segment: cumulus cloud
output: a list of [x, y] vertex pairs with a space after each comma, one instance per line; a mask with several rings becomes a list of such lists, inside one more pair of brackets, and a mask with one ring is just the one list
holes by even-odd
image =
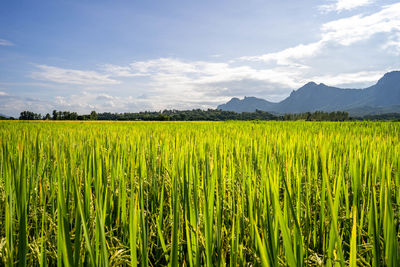
[[362, 72], [346, 73], [341, 73], [333, 75], [332, 74], [328, 75], [322, 75], [311, 77], [309, 78], [318, 83], [324, 83], [333, 86], [344, 86], [349, 84], [353, 84], [360, 83], [358, 84], [372, 83], [376, 82], [384, 75], [386, 71], [360, 71]]
[[359, 7], [366, 6], [371, 4], [375, 1], [373, 0], [338, 0], [333, 3], [319, 6], [319, 9], [323, 12], [329, 12], [333, 11], [340, 12], [354, 9]]
[[87, 113], [91, 110], [95, 110], [99, 112], [131, 112], [140, 110], [144, 109], [147, 110], [153, 108], [145, 101], [141, 101], [131, 96], [124, 97], [116, 96], [112, 96], [106, 93], [84, 92], [68, 95], [70, 96], [55, 96], [55, 105], [60, 109], [77, 111], [79, 113]]
[[3, 91], [0, 91], [0, 97], [3, 96], [9, 96], [9, 94]]
[[321, 26], [321, 37], [319, 41], [314, 42], [307, 44], [302, 44], [282, 50], [277, 52], [254, 56], [249, 56], [241, 57], [240, 60], [254, 61], [273, 62], [279, 65], [288, 65], [302, 67], [306, 67], [300, 60], [317, 56], [328, 44], [336, 44], [344, 46], [348, 46], [360, 41], [369, 39], [376, 34], [386, 34], [387, 43], [386, 48], [393, 47], [398, 48], [398, 39], [394, 39], [394, 35], [400, 33], [400, 3], [390, 5], [384, 6], [381, 10], [375, 13], [367, 15], [357, 15], [328, 22]]
[[223, 62], [189, 61], [184, 61], [176, 59], [162, 58], [161, 59], [141, 62], [136, 62], [131, 65], [135, 70], [146, 64], [146, 69], [141, 69], [142, 73], [148, 75], [159, 85], [165, 85], [174, 84], [186, 86], [189, 84], [194, 85], [200, 85], [215, 84], [224, 82], [239, 81], [247, 79], [278, 83], [286, 85], [296, 85], [299, 83], [295, 79], [288, 77], [288, 74], [299, 73], [298, 69], [292, 68], [270, 68], [266, 69], [253, 67], [245, 64], [236, 65]]
[[[184, 109], [199, 108], [212, 108], [234, 96], [254, 95], [259, 96], [272, 95], [281, 99], [291, 88], [300, 86], [303, 81], [299, 76], [302, 72], [297, 68], [285, 67], [267, 68], [256, 68], [246, 64], [239, 64], [223, 62], [191, 61], [174, 58], [160, 58], [141, 61], [135, 61], [129, 64], [122, 66], [108, 64], [100, 66], [101, 71], [87, 71], [67, 69], [52, 66], [42, 65], [37, 66], [40, 70], [32, 73], [31, 77], [40, 80], [62, 84], [77, 84], [75, 89], [71, 88], [71, 96], [58, 96], [54, 101], [56, 109], [74, 110], [83, 112], [93, 109], [101, 111], [124, 111], [155, 110], [170, 108]], [[118, 96], [114, 94], [103, 93], [111, 88]], [[107, 85], [113, 85], [107, 89]], [[80, 89], [78, 94], [76, 88]], [[87, 93], [88, 89], [92, 93]]]
[[[292, 65], [286, 66], [278, 66], [270, 68], [257, 68], [248, 64], [229, 63], [223, 62], [187, 61], [175, 58], [161, 58], [144, 61], [136, 61], [124, 66], [108, 66], [110, 71], [105, 73], [105, 77], [126, 77], [125, 86], [126, 90], [122, 89], [113, 89], [118, 95], [102, 92], [98, 90], [76, 92], [66, 96], [58, 96], [53, 100], [54, 108], [60, 110], [72, 110], [82, 113], [88, 112], [93, 109], [102, 112], [131, 112], [145, 110], [180, 109], [205, 108], [215, 108], [218, 104], [223, 103], [233, 97], [253, 96], [264, 97], [271, 101], [279, 101], [286, 97], [291, 90], [298, 88], [308, 81], [313, 80], [326, 83], [330, 85], [344, 85], [350, 83], [376, 82], [384, 72], [363, 72], [347, 73], [336, 75], [310, 75], [308, 68], [301, 68]], [[139, 86], [135, 81], [139, 77], [145, 77], [145, 81]]]
[[392, 35], [386, 43], [382, 45], [382, 49], [391, 51], [392, 53], [396, 55], [400, 55], [400, 32], [396, 32], [398, 33]]
[[0, 39], [0, 46], [14, 46], [14, 44], [10, 41], [4, 39]]
[[0, 95], [0, 113], [7, 115], [12, 116], [18, 117], [20, 113], [25, 110], [30, 110], [35, 112], [44, 114], [50, 111], [54, 106], [54, 104], [39, 98], [23, 97], [6, 93]]
[[333, 42], [347, 46], [359, 41], [368, 39], [379, 33], [384, 33], [386, 34], [400, 31], [400, 3], [389, 5], [384, 7], [378, 12], [368, 15], [357, 15], [333, 21], [323, 24], [321, 29], [323, 33], [322, 38], [322, 42]]
[[38, 71], [32, 72], [31, 77], [38, 80], [47, 81], [58, 83], [68, 84], [87, 85], [97, 85], [118, 84], [119, 81], [110, 78], [108, 74], [102, 74], [95, 71], [88, 70], [84, 71], [82, 70], [66, 69], [58, 67], [45, 65], [37, 65]]
[[91, 110], [95, 110], [99, 112], [116, 112], [121, 113], [125, 112], [152, 111], [156, 111], [166, 109], [182, 109], [205, 108], [215, 108], [215, 105], [221, 103], [211, 99], [189, 99], [182, 96], [176, 96], [174, 101], [166, 96], [157, 95], [150, 98], [146, 98], [129, 96], [121, 97], [123, 96], [112, 96], [105, 93], [83, 92], [82, 93], [74, 94], [67, 96], [59, 96], [55, 97], [54, 105], [60, 110], [74, 110], [81, 114], [90, 112]]
[[144, 76], [143, 74], [139, 73], [134, 73], [132, 72], [132, 68], [129, 66], [121, 66], [110, 64], [106, 64], [102, 66], [103, 71], [107, 73], [111, 76], [116, 77], [133, 77]]
[[259, 61], [265, 61], [263, 62], [275, 61], [279, 65], [291, 65], [301, 67], [305, 67], [300, 64], [294, 61], [300, 59], [307, 57], [315, 56], [318, 52], [323, 46], [324, 44], [323, 40], [317, 42], [306, 44], [307, 45], [302, 44], [292, 47], [283, 50], [278, 52], [270, 53], [258, 56], [249, 56], [241, 57], [240, 60]]
[[[133, 62], [127, 66], [121, 67], [126, 71], [125, 76], [132, 74], [139, 74], [145, 76], [149, 79], [146, 95], [160, 95], [164, 97], [171, 97], [172, 101], [182, 97], [182, 101], [189, 101], [192, 99], [206, 99], [212, 95], [215, 98], [206, 101], [215, 101], [216, 96], [224, 96], [223, 92], [228, 92], [236, 83], [236, 87], [241, 86], [243, 92], [260, 94], [270, 92], [272, 85], [277, 90], [284, 88], [295, 87], [300, 85], [304, 81], [298, 78], [301, 73], [301, 69], [291, 67], [261, 68], [257, 68], [244, 64], [237, 65], [223, 62], [188, 61], [172, 58], [161, 58], [159, 59]], [[225, 99], [219, 99], [217, 101], [225, 100], [227, 95], [225, 94]], [[253, 87], [257, 83], [257, 88]], [[260, 89], [264, 87], [264, 92]]]
[[115, 70], [124, 73], [119, 73], [118, 77], [126, 77], [131, 80], [125, 82], [134, 85], [138, 75], [146, 77], [146, 81], [139, 86], [130, 86], [126, 92], [127, 96], [117, 96], [107, 93], [87, 92], [65, 96], [58, 96], [55, 101], [57, 106], [64, 109], [81, 111], [95, 109], [99, 111], [116, 111], [121, 112], [128, 111], [174, 109], [213, 108], [235, 96], [253, 95], [262, 97], [266, 95], [273, 96], [273, 100], [280, 100], [293, 88], [300, 86], [304, 81], [301, 77], [301, 72], [298, 68], [282, 67], [267, 69], [259, 69], [246, 65], [237, 65], [221, 62], [189, 61], [173, 58], [161, 58], [144, 61], [136, 61], [124, 66], [111, 66], [112, 73], [106, 75], [116, 75]]
[[142, 74], [150, 74], [156, 72], [161, 72], [159, 71], [170, 73], [196, 73], [196, 66], [188, 62], [185, 62], [181, 60], [172, 58], [159, 58], [161, 59], [156, 59], [144, 61], [136, 61], [130, 64], [131, 69]]

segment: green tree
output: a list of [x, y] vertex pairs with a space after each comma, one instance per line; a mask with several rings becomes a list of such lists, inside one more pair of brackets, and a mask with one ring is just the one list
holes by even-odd
[[39, 114], [29, 111], [24, 111], [20, 113], [20, 115], [19, 119], [22, 120], [40, 120], [41, 118], [41, 114]]
[[58, 114], [56, 110], [53, 110], [52, 114], [52, 118], [53, 120], [57, 120], [58, 118]]
[[98, 118], [96, 111], [92, 111], [90, 114], [90, 120], [97, 120]]
[[46, 120], [51, 120], [51, 117], [49, 113], [47, 113], [43, 119]]

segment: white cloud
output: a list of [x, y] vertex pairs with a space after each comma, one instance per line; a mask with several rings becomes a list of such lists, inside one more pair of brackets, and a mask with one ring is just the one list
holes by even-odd
[[83, 93], [68, 95], [70, 96], [55, 96], [55, 105], [58, 109], [63, 110], [72, 110], [76, 111], [81, 114], [90, 112], [91, 110], [95, 110], [99, 112], [129, 112], [136, 111], [142, 109], [149, 109], [149, 106], [144, 103], [145, 101], [139, 100], [131, 96], [125, 97], [121, 97], [113, 96], [103, 93], [81, 92]]
[[322, 75], [311, 77], [309, 78], [318, 83], [322, 83], [326, 84], [330, 86], [343, 86], [349, 84], [362, 83], [360, 84], [371, 83], [375, 83], [384, 75], [386, 71], [360, 71], [362, 72], [346, 73], [341, 73], [333, 75], [332, 74], [328, 75]]
[[38, 80], [48, 81], [53, 82], [65, 84], [90, 85], [97, 85], [118, 84], [119, 81], [109, 78], [110, 75], [106, 74], [101, 74], [95, 71], [87, 71], [68, 69], [61, 68], [52, 66], [42, 65], [36, 65], [41, 70], [32, 73], [31, 77]]
[[348, 46], [360, 41], [369, 39], [373, 36], [379, 33], [386, 34], [388, 39], [386, 48], [393, 47], [398, 48], [398, 44], [397, 39], [393, 39], [393, 35], [400, 31], [400, 3], [382, 7], [381, 11], [368, 15], [357, 15], [332, 21], [321, 25], [321, 37], [319, 41], [306, 44], [302, 44], [276, 52], [262, 55], [241, 57], [241, 60], [270, 62], [274, 62], [279, 65], [306, 67], [301, 61], [303, 59], [317, 56], [329, 43], [338, 44], [344, 46]]
[[[105, 93], [92, 93], [74, 94], [67, 97], [57, 96], [57, 105], [69, 110], [86, 110], [95, 109], [101, 111], [127, 111], [173, 109], [212, 108], [234, 96], [254, 95], [259, 96], [273, 95], [275, 100], [280, 100], [293, 88], [300, 86], [305, 81], [300, 78], [301, 72], [298, 68], [282, 67], [267, 69], [259, 69], [246, 65], [234, 65], [222, 62], [186, 61], [174, 58], [161, 58], [144, 61], [137, 61], [125, 66], [106, 66], [115, 76], [118, 71], [118, 77], [127, 77], [125, 90], [117, 90], [126, 94], [132, 94], [137, 96], [116, 96]], [[138, 76], [146, 77], [144, 82], [136, 84]], [[111, 72], [106, 74], [111, 76]]]
[[180, 73], [184, 72], [185, 73], [196, 72], [195, 66], [189, 63], [181, 61], [182, 60], [171, 58], [162, 58], [158, 59], [143, 61], [137, 61], [130, 64], [131, 69], [137, 72], [144, 74], [150, 74], [154, 72], [158, 72], [160, 71], [170, 73]]
[[[3, 101], [0, 97], [0, 111], [17, 114], [23, 110], [27, 109], [44, 114], [54, 109], [75, 111], [81, 114], [88, 114], [92, 109], [101, 112], [134, 112], [148, 110], [208, 108], [214, 108], [219, 104], [224, 103], [232, 97], [255, 96], [263, 96], [268, 95], [267, 99], [271, 101], [281, 101], [293, 89], [298, 87], [308, 81], [312, 80], [334, 86], [358, 83], [363, 84], [372, 84], [382, 77], [385, 71], [365, 71], [361, 72], [308, 76], [300, 71], [296, 72], [285, 68], [269, 70], [259, 70], [249, 67], [234, 67], [221, 63], [189, 62], [180, 62], [191, 65], [194, 69], [199, 69], [194, 77], [180, 69], [167, 74], [161, 65], [160, 67], [163, 71], [157, 72], [156, 66], [151, 67], [153, 75], [145, 94], [139, 96], [125, 95], [116, 96], [103, 92], [84, 91], [66, 96], [57, 96], [52, 100], [44, 101], [36, 99], [30, 99], [7, 96]], [[283, 82], [297, 85], [292, 87], [282, 84]], [[166, 63], [169, 59], [162, 59]], [[291, 75], [287, 74], [292, 71]]]
[[203, 99], [188, 99], [183, 97], [175, 96], [176, 98], [173, 103], [168, 97], [159, 95], [151, 98], [144, 98], [128, 96], [127, 97], [113, 96], [103, 93], [82, 92], [84, 93], [75, 94], [68, 96], [56, 96], [54, 105], [57, 110], [71, 110], [76, 111], [81, 114], [89, 113], [92, 109], [98, 112], [116, 112], [121, 113], [125, 112], [150, 111], [169, 109], [182, 109], [205, 108], [215, 108], [216, 105], [222, 103], [216, 101], [208, 102]]
[[323, 33], [322, 38], [322, 42], [334, 42], [346, 46], [362, 40], [366, 40], [379, 33], [390, 33], [394, 31], [400, 31], [400, 3], [395, 4], [383, 7], [381, 11], [368, 15], [358, 15], [329, 22], [323, 25], [321, 29]]
[[3, 91], [0, 91], [0, 96], [9, 96], [9, 94]]
[[322, 40], [317, 42], [311, 43], [305, 45], [301, 44], [294, 47], [288, 48], [278, 52], [265, 54], [260, 56], [253, 56], [241, 57], [240, 59], [244, 60], [255, 61], [265, 61], [263, 62], [275, 61], [279, 65], [291, 65], [303, 67], [299, 64], [297, 64], [293, 61], [307, 57], [315, 56], [318, 51], [322, 48], [324, 44]]
[[354, 9], [360, 7], [372, 4], [375, 0], [337, 0], [336, 2], [331, 4], [322, 5], [318, 8], [323, 12], [329, 12], [333, 11], [340, 12]]
[[[89, 92], [91, 86], [86, 86], [82, 93], [72, 93], [68, 96], [59, 96], [55, 98], [54, 108], [64, 110], [72, 110], [82, 113], [88, 112], [94, 109], [100, 112], [131, 112], [143, 110], [180, 109], [205, 108], [215, 108], [218, 104], [223, 103], [233, 97], [253, 96], [264, 97], [271, 101], [279, 101], [286, 97], [291, 90], [299, 87], [308, 81], [314, 80], [331, 85], [341, 85], [355, 83], [369, 83], [376, 82], [384, 72], [364, 72], [346, 73], [338, 75], [318, 75], [306, 68], [300, 68], [294, 65], [284, 66], [278, 66], [270, 68], [257, 68], [250, 65], [235, 63], [196, 61], [186, 61], [174, 58], [160, 58], [144, 61], [136, 61], [125, 66], [105, 65], [104, 70], [110, 70], [103, 75], [107, 77], [119, 76], [128, 78], [122, 83], [112, 90], [121, 95], [109, 94], [98, 90]], [[144, 81], [137, 83], [137, 79], [144, 79]]]
[[386, 43], [382, 45], [382, 49], [391, 51], [396, 55], [400, 55], [400, 32], [396, 32], [398, 33], [392, 35]]
[[[273, 83], [278, 88], [296, 87], [302, 83], [296, 78], [300, 73], [299, 68], [284, 67], [265, 69], [259, 69], [246, 65], [237, 65], [221, 62], [191, 61], [186, 61], [170, 58], [161, 58], [156, 60], [142, 61], [135, 62], [129, 65], [130, 71], [124, 67], [127, 76], [131, 73], [136, 74], [140, 73], [150, 79], [148, 91], [153, 94], [170, 95], [175, 97], [185, 95], [193, 98], [198, 97], [206, 98], [208, 94], [224, 89], [223, 84], [235, 82], [252, 81], [257, 81], [263, 83], [268, 87], [267, 85]], [[250, 91], [252, 88], [242, 88]]]
[[18, 117], [20, 113], [25, 110], [28, 110], [44, 114], [50, 111], [54, 107], [53, 103], [36, 98], [26, 97], [22, 97], [8, 94], [6, 95], [0, 96], [0, 113], [5, 114], [11, 116]]
[[[147, 110], [209, 108], [214, 108], [219, 104], [224, 103], [232, 97], [254, 96], [263, 97], [271, 101], [279, 101], [286, 97], [291, 90], [299, 87], [308, 81], [312, 80], [330, 85], [342, 85], [358, 83], [363, 84], [367, 83], [371, 84], [375, 82], [383, 75], [384, 71], [376, 71], [321, 75], [316, 74], [310, 75], [307, 70], [290, 66], [284, 66], [267, 69], [259, 69], [246, 65], [234, 65], [226, 63], [197, 61], [186, 61], [168, 58], [162, 58], [148, 61], [140, 61], [121, 67], [125, 72], [125, 76], [129, 77], [127, 86], [128, 90], [113, 88], [112, 90], [120, 94], [115, 95], [108, 92], [88, 91], [84, 89], [80, 92], [73, 91], [67, 96], [58, 96], [53, 99], [42, 100], [8, 96], [0, 97], [0, 113], [17, 114], [23, 110], [28, 109], [36, 112], [47, 113], [54, 109], [75, 111], [81, 114], [86, 114], [92, 110], [100, 112], [133, 112]], [[146, 79], [142, 88], [137, 88], [128, 83], [130, 79], [134, 80], [139, 77], [130, 77], [131, 73], [145, 75]]]
[[[93, 109], [104, 111], [111, 110], [118, 111], [122, 110], [131, 111], [150, 109], [176, 108], [180, 109], [193, 108], [212, 108], [234, 96], [254, 95], [259, 96], [273, 95], [279, 101], [290, 88], [295, 88], [301, 85], [303, 81], [300, 77], [301, 69], [289, 67], [280, 67], [267, 69], [263, 68], [255, 68], [250, 65], [220, 62], [194, 61], [187, 61], [175, 58], [161, 58], [142, 61], [136, 61], [125, 66], [111, 65], [101, 65], [102, 72], [73, 70], [44, 65], [36, 66], [41, 70], [31, 74], [32, 78], [63, 84], [76, 84], [81, 92], [91, 90], [92, 93], [77, 94], [73, 89], [70, 96], [57, 96], [56, 105], [61, 109], [82, 111]], [[117, 84], [113, 87], [113, 91], [130, 96], [123, 97], [95, 93], [101, 91], [108, 91], [106, 87], [98, 86], [98, 85]], [[116, 77], [125, 77], [124, 81], [118, 81]]]
[[[186, 85], [189, 83], [195, 85], [204, 85], [232, 81], [239, 81], [245, 79], [251, 79], [278, 83], [280, 82], [285, 85], [294, 83], [292, 79], [284, 79], [285, 74], [291, 74], [296, 69], [284, 68], [257, 69], [248, 65], [235, 65], [222, 62], [213, 62], [199, 61], [185, 62], [175, 59], [164, 58], [157, 61], [152, 61], [152, 69], [149, 73], [154, 80], [160, 83], [165, 83], [167, 84], [171, 82]], [[144, 62], [140, 64], [149, 64]]]
[[10, 41], [4, 39], [0, 39], [0, 46], [14, 46], [14, 44]]
[[143, 74], [139, 73], [134, 73], [132, 72], [132, 68], [128, 66], [121, 66], [109, 64], [106, 64], [102, 66], [102, 69], [111, 76], [116, 77], [131, 77], [144, 76]]

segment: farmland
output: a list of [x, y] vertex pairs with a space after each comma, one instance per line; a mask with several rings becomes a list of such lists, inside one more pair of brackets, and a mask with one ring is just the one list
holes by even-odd
[[334, 266], [395, 266], [400, 260], [400, 124], [387, 122], [107, 122], [20, 122], [0, 122], [0, 266], [26, 265], [103, 266], [127, 265], [218, 266], [230, 265], [295, 266], [319, 265]]

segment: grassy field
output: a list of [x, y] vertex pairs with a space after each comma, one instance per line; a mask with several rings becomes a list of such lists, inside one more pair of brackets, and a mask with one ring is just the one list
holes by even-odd
[[156, 266], [168, 265], [177, 266], [243, 266], [303, 266], [314, 265], [337, 266], [397, 266], [400, 261], [400, 123], [349, 122], [345, 123], [287, 122], [169, 122], [164, 123], [138, 122], [0, 122], [0, 266], [28, 265], [101, 266], [129, 265]]

